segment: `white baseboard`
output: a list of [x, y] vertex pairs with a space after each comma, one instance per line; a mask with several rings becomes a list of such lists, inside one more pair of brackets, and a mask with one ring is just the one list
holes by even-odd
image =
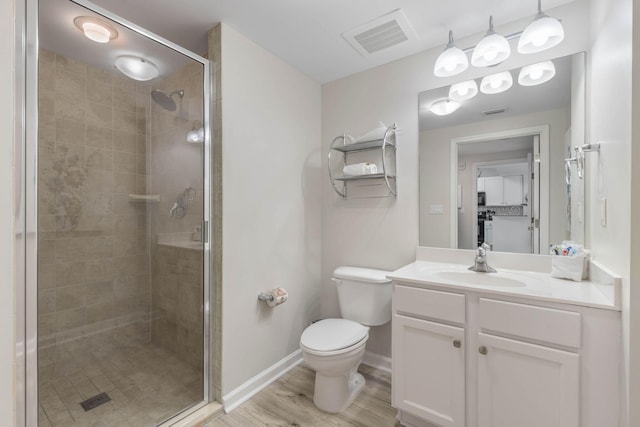
[[391, 373], [391, 358], [377, 354], [366, 351], [363, 359], [362, 363], [371, 367], [387, 372]]
[[297, 350], [258, 374], [224, 396], [222, 398], [225, 414], [230, 412], [285, 374], [290, 370], [300, 364], [303, 360], [301, 350]]

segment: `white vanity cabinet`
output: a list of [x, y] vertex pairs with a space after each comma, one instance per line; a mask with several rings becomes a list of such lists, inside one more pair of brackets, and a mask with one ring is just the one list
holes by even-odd
[[477, 427], [507, 427], [511, 426], [528, 427], [579, 427], [580, 359], [578, 352], [581, 346], [581, 314], [576, 312], [508, 302], [486, 298], [479, 298], [477, 345], [478, 350], [477, 365]]
[[[464, 324], [465, 308], [464, 295], [419, 289], [396, 285], [393, 296], [394, 312], [392, 320], [393, 358], [393, 402], [395, 407], [442, 426], [453, 427], [465, 427], [465, 360], [464, 329], [460, 325]], [[424, 318], [425, 310], [428, 315], [429, 321]]]
[[617, 426], [619, 409], [617, 400], [619, 357], [619, 312], [495, 295], [428, 285], [396, 282], [394, 283], [392, 329], [392, 404], [399, 410], [398, 419], [407, 427], [455, 426], [478, 427], [586, 427]]

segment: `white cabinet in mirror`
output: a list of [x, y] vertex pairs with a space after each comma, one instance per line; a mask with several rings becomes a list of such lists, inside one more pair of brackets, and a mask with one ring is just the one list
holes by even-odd
[[[497, 94], [479, 93], [471, 99], [465, 100], [455, 112], [442, 116], [431, 113], [428, 107], [435, 101], [449, 95], [450, 85], [419, 94], [419, 130], [420, 246], [473, 249], [486, 241], [495, 251], [529, 253], [546, 253], [549, 244], [565, 240], [584, 242], [584, 179], [575, 172], [566, 174], [565, 159], [584, 143], [585, 115], [585, 53], [577, 54], [552, 60], [556, 71], [552, 79], [536, 86], [513, 85], [508, 91]], [[436, 205], [445, 205], [444, 215], [431, 215], [429, 207]], [[519, 69], [511, 70], [516, 82]], [[569, 168], [577, 167], [570, 163]]]

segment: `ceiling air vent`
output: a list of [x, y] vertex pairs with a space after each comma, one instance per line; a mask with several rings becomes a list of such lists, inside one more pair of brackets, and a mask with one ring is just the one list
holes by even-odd
[[499, 108], [501, 109], [488, 110], [481, 113], [487, 116], [498, 114], [500, 114], [505, 112], [508, 110], [505, 108]]
[[417, 38], [413, 29], [401, 10], [398, 9], [373, 20], [357, 28], [343, 33], [342, 35], [358, 52], [364, 56], [368, 56], [410, 40], [416, 40]]

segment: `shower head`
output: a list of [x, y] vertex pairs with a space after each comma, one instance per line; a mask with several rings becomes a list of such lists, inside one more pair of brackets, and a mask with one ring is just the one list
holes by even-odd
[[179, 95], [180, 101], [184, 95], [184, 90], [177, 90], [168, 94], [160, 90], [152, 90], [151, 95], [152, 99], [159, 105], [168, 111], [175, 111], [177, 107], [175, 102], [172, 97], [175, 95]]

